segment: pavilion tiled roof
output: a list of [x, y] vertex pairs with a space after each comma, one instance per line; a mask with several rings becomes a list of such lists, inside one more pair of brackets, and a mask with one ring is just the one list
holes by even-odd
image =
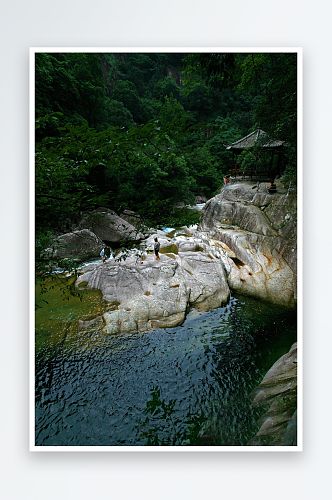
[[269, 139], [267, 133], [260, 129], [258, 129], [241, 139], [230, 144], [225, 146], [227, 150], [242, 150], [247, 148], [251, 148], [257, 143], [258, 139], [262, 140], [262, 139], [266, 138], [266, 142], [263, 142], [261, 146], [264, 148], [277, 148], [282, 146], [286, 141], [275, 140]]

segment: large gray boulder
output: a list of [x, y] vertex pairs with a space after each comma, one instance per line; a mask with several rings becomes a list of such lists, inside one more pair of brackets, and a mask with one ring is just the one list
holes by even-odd
[[196, 252], [161, 254], [161, 260], [157, 261], [153, 254], [146, 254], [143, 261], [140, 255], [131, 252], [125, 260], [110, 259], [105, 265], [101, 263], [93, 264], [85, 267], [82, 274], [75, 283], [77, 287], [84, 286], [88, 288], [101, 290], [104, 299], [109, 302], [113, 309], [103, 315], [104, 326], [103, 331], [109, 334], [143, 331], [156, 327], [173, 327], [181, 324], [184, 320], [189, 307], [196, 307], [202, 310], [208, 310], [219, 307], [228, 301], [230, 294], [224, 267], [219, 258]]
[[266, 193], [265, 189], [257, 191], [257, 183], [242, 181], [229, 186], [218, 195], [208, 201], [203, 209], [197, 231], [226, 245], [234, 254], [229, 261], [228, 283], [232, 290], [264, 300], [289, 307], [294, 307], [297, 295], [296, 287], [297, 277], [297, 240], [296, 219], [297, 201], [295, 195], [277, 185], [278, 192], [272, 195]]
[[247, 295], [269, 302], [292, 308], [294, 307], [294, 273], [282, 256], [270, 243], [268, 239], [254, 233], [247, 233], [243, 231], [228, 230], [224, 230], [214, 235], [216, 239], [221, 239], [234, 254], [228, 259], [229, 265], [228, 278], [228, 282], [231, 289], [236, 292]]
[[140, 228], [142, 225], [142, 220], [139, 214], [136, 213], [130, 210], [125, 209], [122, 213], [121, 211], [120, 217], [128, 222], [133, 226], [136, 228]]
[[47, 251], [57, 258], [66, 258], [82, 260], [99, 256], [101, 249], [105, 246], [102, 240], [95, 235], [94, 233], [87, 229], [84, 229], [64, 234], [56, 238], [52, 249], [48, 249]]
[[[88, 288], [101, 290], [104, 299], [111, 304], [111, 310], [103, 315], [104, 332], [111, 333], [126, 331], [143, 331], [156, 326], [174, 326], [182, 324], [189, 306], [207, 310], [218, 307], [228, 301], [230, 290], [288, 307], [294, 307], [296, 284], [296, 239], [291, 219], [295, 214], [287, 216], [294, 207], [294, 199], [286, 192], [271, 196], [258, 191], [253, 183], [235, 185], [208, 201], [203, 209], [200, 223], [197, 230], [175, 236], [161, 231], [151, 230], [135, 251], [124, 254], [118, 254], [116, 259], [109, 260], [106, 265], [100, 263], [87, 266], [75, 285], [80, 286], [85, 282]], [[115, 214], [107, 210], [99, 210], [92, 213], [93, 231], [99, 228], [104, 240], [111, 241], [109, 233], [115, 224]], [[153, 249], [155, 236], [159, 239], [161, 261], [155, 261]], [[285, 237], [284, 226], [280, 220], [292, 225]]]
[[222, 198], [222, 195], [217, 195], [208, 202], [203, 209], [200, 223], [198, 227], [198, 231], [205, 231], [210, 230], [213, 228], [218, 229], [231, 226], [237, 229], [239, 228], [251, 232], [268, 236], [277, 235], [278, 233], [272, 228], [269, 220], [259, 207], [257, 206], [238, 201], [229, 201]]
[[111, 243], [119, 244], [129, 240], [137, 241], [143, 239], [144, 237], [130, 222], [120, 217], [112, 210], [104, 208], [100, 208], [93, 211], [82, 219], [79, 225], [79, 229], [88, 229], [98, 236], [102, 240]]
[[265, 410], [265, 412], [260, 418], [257, 423], [259, 430], [255, 437], [250, 440], [248, 445], [253, 446], [270, 445], [274, 446], [281, 445], [291, 445], [296, 444], [296, 423], [294, 415], [296, 411], [297, 399], [297, 343], [294, 343], [289, 352], [276, 361], [276, 362], [267, 373], [260, 384], [251, 394], [253, 408]]
[[176, 258], [180, 268], [179, 273], [190, 290], [189, 305], [202, 310], [206, 311], [217, 308], [228, 301], [230, 294], [225, 271], [222, 261], [218, 258], [214, 257], [210, 254], [207, 255], [202, 252], [181, 252]]
[[267, 373], [257, 388], [253, 391], [251, 395], [253, 399], [252, 404], [253, 407], [263, 407], [270, 406], [276, 396], [288, 394], [295, 390], [297, 386], [297, 343], [294, 343], [288, 353], [287, 353], [277, 360]]
[[296, 239], [297, 203], [297, 198], [295, 194], [279, 187], [277, 193], [273, 194], [268, 194], [263, 190], [257, 191], [256, 187], [257, 183], [244, 181], [229, 186], [207, 202], [203, 208], [200, 223], [197, 230], [204, 231], [208, 231], [214, 228], [219, 228], [229, 226], [264, 235], [273, 235], [291, 239]]

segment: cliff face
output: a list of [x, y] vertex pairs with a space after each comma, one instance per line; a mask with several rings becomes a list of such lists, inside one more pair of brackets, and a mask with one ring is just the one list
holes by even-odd
[[296, 302], [297, 262], [297, 201], [296, 194], [283, 189], [281, 185], [277, 183], [277, 193], [267, 195], [265, 185], [257, 187], [257, 182], [247, 181], [240, 181], [223, 188], [221, 193], [208, 201], [202, 211], [198, 231], [204, 233], [209, 237], [226, 244], [235, 255], [232, 260], [228, 280], [231, 289], [241, 293], [289, 307], [294, 307]]

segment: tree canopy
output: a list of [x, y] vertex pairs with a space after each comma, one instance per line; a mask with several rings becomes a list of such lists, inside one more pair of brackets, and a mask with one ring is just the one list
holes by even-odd
[[138, 212], [145, 218], [158, 224], [161, 214], [171, 215], [175, 202], [192, 203], [197, 195], [213, 196], [222, 184], [222, 180], [231, 167], [231, 156], [223, 146], [237, 140], [259, 127], [271, 136], [288, 142], [286, 169], [288, 177], [296, 180], [297, 106], [297, 65], [296, 54], [290, 53], [185, 54], [175, 53], [74, 53], [35, 53], [35, 109], [36, 126], [35, 169], [36, 229], [37, 237], [47, 231], [57, 234], [68, 230], [75, 225], [83, 213], [99, 206], [109, 207], [117, 211], [127, 208]]

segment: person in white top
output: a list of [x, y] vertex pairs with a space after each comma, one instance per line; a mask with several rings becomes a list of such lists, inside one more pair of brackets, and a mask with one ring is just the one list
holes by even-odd
[[110, 257], [110, 248], [107, 246], [105, 247], [101, 250], [100, 255], [101, 256], [103, 260], [103, 264], [105, 264], [107, 259]]

